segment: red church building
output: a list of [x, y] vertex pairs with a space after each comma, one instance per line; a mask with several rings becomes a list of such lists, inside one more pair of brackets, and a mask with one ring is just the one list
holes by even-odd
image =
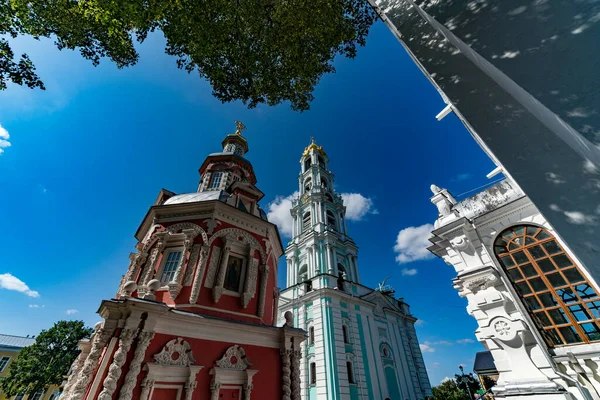
[[116, 298], [103, 301], [98, 312], [102, 318], [90, 340], [80, 342], [81, 353], [72, 367], [62, 396], [67, 400], [193, 400], [216, 399], [300, 400], [300, 345], [306, 333], [293, 327], [291, 315], [287, 315], [284, 327], [274, 327], [277, 320], [277, 262], [283, 251], [276, 226], [268, 222], [258, 203], [264, 194], [255, 186], [257, 181], [252, 165], [245, 157], [248, 150], [247, 140], [241, 135], [243, 124], [236, 122], [238, 130], [224, 139], [222, 152], [210, 154], [200, 168], [200, 181], [197, 192], [178, 195], [163, 189], [147, 213], [135, 235], [137, 252], [130, 255], [130, 265], [120, 284]]

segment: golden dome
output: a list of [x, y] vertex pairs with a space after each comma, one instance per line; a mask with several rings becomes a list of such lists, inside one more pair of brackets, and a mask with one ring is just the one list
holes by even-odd
[[320, 154], [326, 156], [326, 154], [322, 146], [318, 146], [315, 142], [315, 141], [314, 137], [311, 137], [311, 144], [307, 147], [305, 149], [302, 156], [307, 156], [310, 152], [312, 150], [318, 151]]

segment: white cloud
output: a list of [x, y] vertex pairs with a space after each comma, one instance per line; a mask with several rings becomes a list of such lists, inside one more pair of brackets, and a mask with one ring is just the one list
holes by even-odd
[[468, 173], [463, 173], [459, 174], [452, 179], [452, 181], [458, 182], [467, 180], [471, 178], [472, 176], [472, 174]]
[[11, 147], [11, 143], [7, 140], [11, 137], [10, 136], [7, 130], [0, 124], [0, 154], [4, 153], [4, 148]]
[[401, 270], [402, 275], [408, 276], [412, 276], [417, 274], [417, 269], [409, 269], [405, 268]]
[[473, 343], [476, 342], [472, 339], [470, 338], [466, 338], [464, 339], [460, 339], [456, 341], [456, 343], [461, 344]]
[[4, 289], [17, 291], [25, 294], [28, 296], [36, 298], [40, 296], [38, 292], [32, 290], [22, 281], [9, 273], [0, 274], [0, 288]]
[[432, 365], [435, 369], [436, 368], [440, 366], [441, 364], [438, 362], [433, 362]]
[[292, 205], [292, 200], [299, 196], [299, 192], [297, 191], [287, 197], [277, 196], [273, 202], [268, 205], [268, 210], [267, 217], [269, 221], [277, 225], [281, 234], [286, 237], [292, 237], [293, 231], [293, 219], [290, 212]]
[[346, 219], [353, 221], [359, 221], [363, 219], [366, 215], [371, 214], [378, 214], [378, 210], [374, 208], [373, 200], [358, 193], [341, 193], [344, 203], [346, 207]]
[[68, 309], [67, 311], [66, 309], [66, 314], [69, 315], [75, 314], [79, 312], [78, 310], [74, 309]]
[[[267, 206], [267, 217], [269, 221], [277, 225], [282, 236], [290, 238], [293, 233], [293, 219], [290, 212], [292, 205], [292, 200], [299, 197], [299, 192], [297, 191], [288, 196], [278, 196]], [[369, 214], [378, 214], [378, 212], [374, 207], [372, 199], [366, 197], [358, 193], [341, 193], [346, 209], [346, 219], [353, 221], [359, 221]]]
[[29, 308], [40, 308], [40, 306], [36, 304], [31, 304], [30, 303]]
[[417, 326], [423, 326], [425, 323], [425, 321], [421, 319], [418, 319], [415, 323], [414, 325]]
[[446, 377], [444, 378], [439, 382], [442, 383], [449, 381], [454, 381], [454, 379], [449, 377]]
[[398, 235], [394, 249], [394, 251], [399, 254], [396, 257], [396, 261], [401, 264], [414, 261], [431, 259], [435, 256], [426, 249], [432, 244], [428, 240], [431, 235], [431, 232], [434, 228], [432, 224], [425, 224], [417, 227], [409, 227], [401, 230]]
[[425, 341], [427, 342], [421, 343], [419, 345], [422, 353], [430, 353], [435, 352], [435, 349], [432, 347], [431, 346], [430, 342], [429, 342]]

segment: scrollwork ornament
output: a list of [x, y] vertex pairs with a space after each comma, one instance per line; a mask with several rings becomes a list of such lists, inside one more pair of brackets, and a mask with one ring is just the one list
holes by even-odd
[[189, 366], [195, 363], [195, 361], [189, 343], [181, 338], [177, 338], [168, 342], [161, 351], [155, 355], [153, 357], [158, 364], [165, 365], [170, 365]]
[[142, 382], [141, 387], [142, 389], [140, 397], [140, 400], [148, 400], [149, 395], [152, 388], [155, 382], [154, 380], [147, 376], [146, 376]]
[[291, 400], [291, 370], [290, 355], [288, 350], [281, 350], [282, 364], [282, 371], [283, 373], [282, 380], [283, 400]]
[[493, 275], [494, 274], [490, 274], [467, 281], [464, 285], [466, 288], [474, 294], [482, 290], [484, 290], [495, 285], [498, 280], [497, 276]]
[[226, 369], [241, 370], [245, 370], [252, 365], [247, 359], [244, 349], [238, 345], [234, 345], [227, 349], [225, 353], [220, 360], [216, 361], [217, 366]]

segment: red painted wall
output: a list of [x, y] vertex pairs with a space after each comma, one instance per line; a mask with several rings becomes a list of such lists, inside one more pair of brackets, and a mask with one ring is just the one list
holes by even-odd
[[[247, 345], [240, 345], [245, 350], [247, 358], [252, 364], [251, 369], [260, 371], [254, 376], [252, 398], [263, 400], [280, 400], [282, 395], [281, 386], [281, 366], [279, 349]], [[197, 387], [194, 392], [193, 400], [202, 400], [210, 398], [210, 384], [212, 377], [209, 373], [214, 366], [216, 361], [220, 359], [228, 348], [236, 343], [211, 341], [200, 339], [184, 338], [190, 345], [197, 365], [204, 366], [197, 376]], [[177, 337], [157, 333], [146, 353], [145, 362], [154, 362], [152, 356], [160, 352], [166, 343]], [[139, 399], [141, 392], [140, 386], [144, 375], [143, 371], [138, 377], [138, 382], [133, 394], [133, 400]], [[244, 332], [240, 330], [240, 336], [243, 336]], [[127, 374], [124, 369], [123, 375]]]
[[176, 400], [177, 398], [177, 394], [178, 390], [176, 389], [164, 388], [155, 388], [153, 391], [152, 395], [151, 400]]

